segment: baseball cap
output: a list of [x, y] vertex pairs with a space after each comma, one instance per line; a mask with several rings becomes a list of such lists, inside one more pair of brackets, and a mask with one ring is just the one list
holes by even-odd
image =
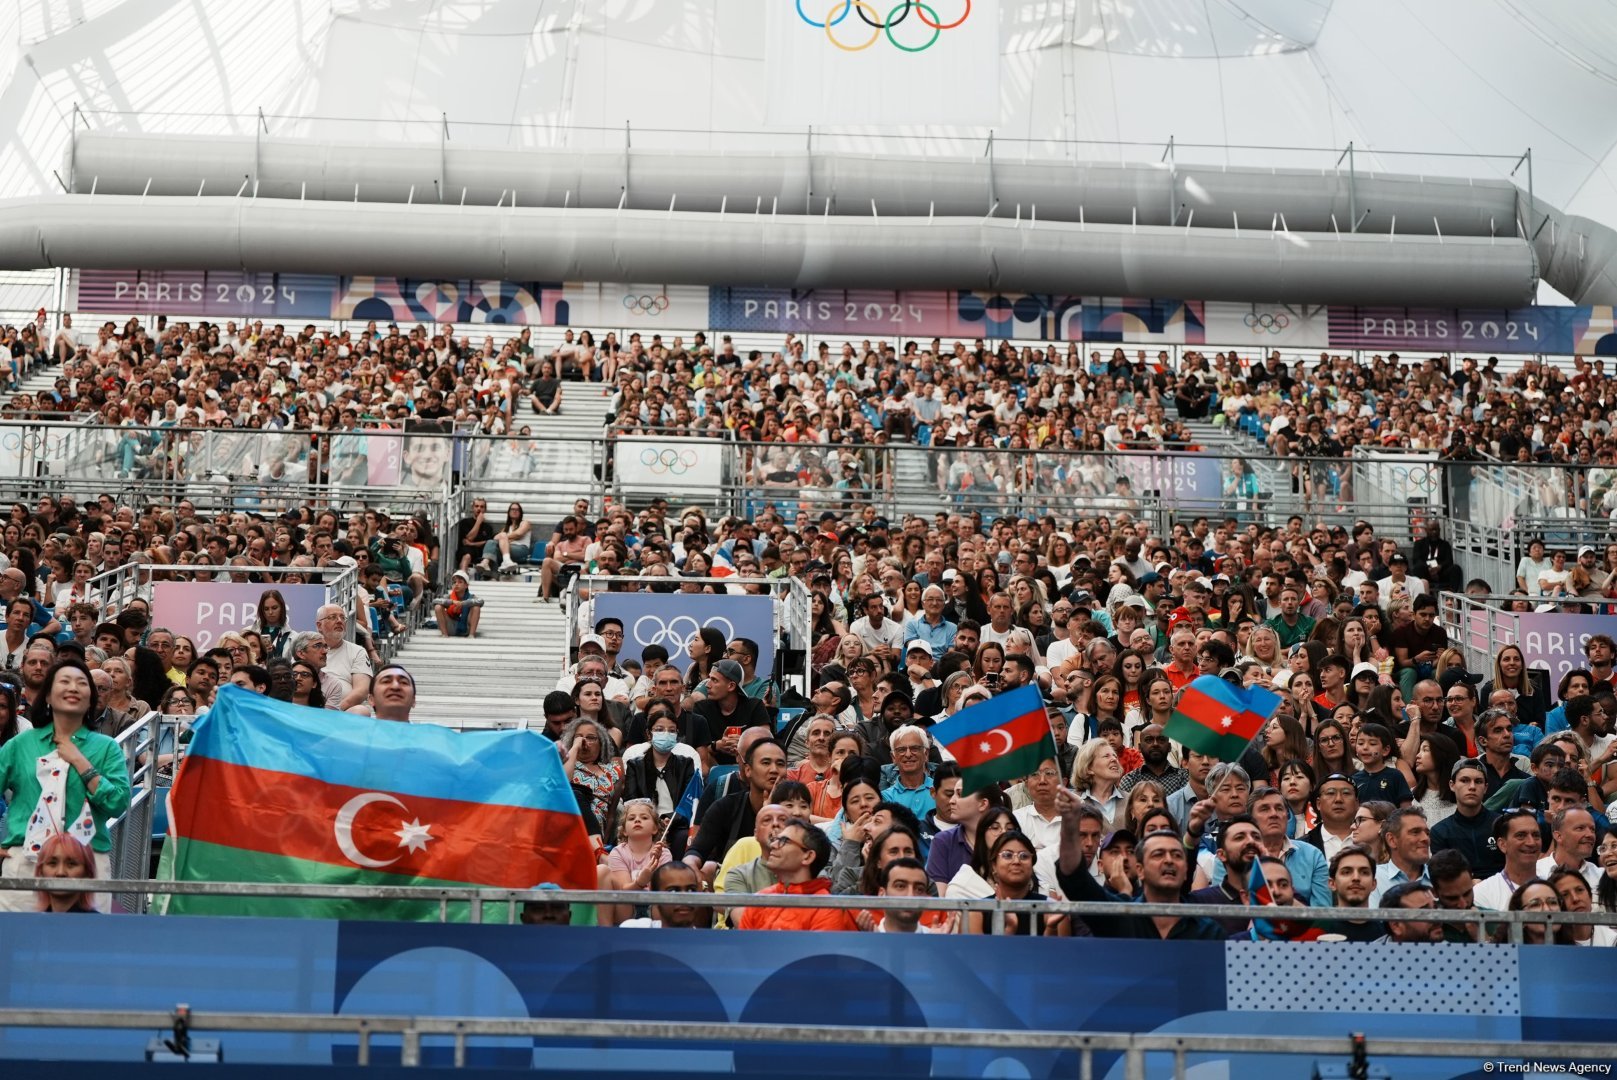
[[905, 646], [904, 652], [907, 654], [913, 651], [921, 651], [926, 653], [930, 657], [932, 654], [932, 647], [923, 639], [910, 639]]
[[1159, 583], [1162, 579], [1160, 575], [1153, 571], [1141, 575], [1137, 580], [1138, 586], [1143, 587], [1152, 584]]
[[1099, 850], [1103, 851], [1107, 850], [1121, 842], [1126, 842], [1132, 844], [1137, 844], [1137, 838], [1133, 832], [1125, 827], [1114, 830], [1104, 838]]
[[466, 571], [456, 569], [451, 577], [465, 580], [469, 582], [472, 580]]
[[1595, 554], [1595, 549], [1590, 545], [1583, 545], [1578, 550], [1577, 555], [1578, 559], [1582, 557], [1586, 554]]
[[357, 560], [351, 556], [343, 555], [334, 560], [334, 564], [347, 568], [357, 566]]
[[606, 652], [605, 641], [600, 635], [592, 634], [588, 634], [581, 637], [578, 648], [581, 653], [586, 646], [592, 645], [596, 646], [604, 653]]
[[745, 680], [744, 670], [737, 661], [728, 658], [720, 660], [713, 664], [711, 670], [732, 682], [739, 684]]
[[941, 582], [953, 582], [958, 576], [956, 569], [950, 568], [943, 571], [940, 578]]

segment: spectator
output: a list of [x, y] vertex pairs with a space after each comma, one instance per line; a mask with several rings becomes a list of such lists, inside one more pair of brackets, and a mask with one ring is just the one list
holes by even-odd
[[[773, 838], [765, 862], [778, 882], [760, 891], [760, 895], [825, 895], [830, 893], [830, 881], [818, 875], [829, 861], [830, 844], [822, 832], [803, 818], [788, 819], [782, 830]], [[738, 929], [852, 930], [856, 927], [850, 913], [844, 909], [786, 908], [749, 907], [742, 910], [737, 918]], [[762, 745], [774, 745], [778, 752], [779, 746], [766, 740]], [[784, 769], [784, 754], [782, 750], [780, 766]]]
[[1488, 910], [1508, 910], [1512, 899], [1521, 886], [1536, 879], [1536, 872], [1542, 849], [1539, 826], [1533, 811], [1517, 809], [1501, 813], [1495, 821], [1493, 835], [1504, 865], [1500, 871], [1476, 884], [1474, 893], [1476, 906]]
[[483, 599], [472, 594], [470, 588], [470, 576], [464, 571], [458, 570], [453, 573], [450, 592], [433, 603], [439, 636], [477, 638]]
[[[45, 837], [37, 856], [34, 874], [40, 878], [89, 880], [98, 877], [95, 855], [86, 844], [68, 834], [57, 832]], [[84, 892], [42, 890], [38, 894], [39, 910], [55, 913], [97, 912], [93, 894]]]
[[[0, 876], [31, 877], [44, 842], [54, 832], [64, 832], [95, 852], [95, 878], [112, 878], [108, 823], [129, 807], [130, 787], [124, 753], [111, 737], [85, 729], [85, 719], [98, 713], [100, 706], [90, 671], [81, 660], [65, 658], [52, 665], [45, 674], [30, 730], [19, 733], [0, 746], [0, 792], [11, 792], [2, 841], [7, 854], [0, 866]], [[0, 893], [0, 907], [18, 910], [31, 899], [21, 892]], [[54, 759], [57, 765], [47, 773], [38, 766]]]

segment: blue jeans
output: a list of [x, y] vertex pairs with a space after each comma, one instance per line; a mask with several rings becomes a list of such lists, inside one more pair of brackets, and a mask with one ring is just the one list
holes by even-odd
[[[510, 558], [517, 563], [524, 563], [528, 561], [530, 553], [530, 545], [524, 542], [511, 542], [509, 546]], [[484, 544], [482, 558], [491, 562], [501, 557], [497, 541], [491, 540]]]

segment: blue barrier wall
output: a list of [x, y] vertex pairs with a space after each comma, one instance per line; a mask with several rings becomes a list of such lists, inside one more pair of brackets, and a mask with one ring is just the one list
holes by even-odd
[[[1345, 1035], [1458, 1039], [1603, 1040], [1617, 979], [1610, 952], [1566, 947], [1428, 946], [951, 938], [839, 934], [770, 934], [181, 918], [0, 916], [0, 1006], [168, 1010], [182, 1001], [197, 1010], [527, 1017], [589, 1017], [964, 1028]], [[1077, 1076], [1077, 1056], [1052, 1052], [645, 1044], [511, 1039], [474, 1042], [468, 1063], [483, 1067], [773, 1076]], [[0, 1057], [139, 1061], [148, 1032], [0, 1031]], [[229, 1063], [352, 1064], [357, 1043], [347, 1036], [223, 1035]], [[1307, 1076], [1313, 1060], [1274, 1056], [1200, 1062], [1198, 1078]], [[1387, 1062], [1398, 1079], [1471, 1075], [1482, 1062]], [[426, 1040], [426, 1063], [448, 1064], [449, 1043]], [[1095, 1076], [1120, 1076], [1120, 1062], [1102, 1056]], [[376, 1041], [376, 1059], [397, 1061], [397, 1045]]]

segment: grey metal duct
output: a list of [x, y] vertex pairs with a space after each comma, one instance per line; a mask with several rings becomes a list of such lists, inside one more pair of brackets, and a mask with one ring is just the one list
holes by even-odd
[[1537, 265], [1531, 246], [1518, 239], [1400, 237], [1146, 227], [968, 218], [806, 216], [286, 201], [229, 197], [149, 198], [99, 195], [41, 197], [0, 204], [0, 269], [66, 266], [87, 268], [214, 269], [547, 281], [646, 281], [670, 284], [744, 283], [778, 287], [963, 289], [1343, 304], [1513, 306], [1531, 302]]
[[1268, 228], [1279, 214], [1293, 232], [1357, 231], [1414, 235], [1489, 236], [1514, 234], [1518, 191], [1509, 182], [1366, 175], [1350, 181], [1346, 170], [1223, 169], [1195, 166], [1101, 164], [841, 154], [697, 153], [650, 151], [495, 150], [441, 145], [81, 133], [70, 155], [73, 192], [162, 196], [235, 193], [244, 185], [259, 198], [497, 205], [606, 208], [691, 210], [796, 214], [836, 214], [898, 216], [980, 216], [999, 204], [999, 213], [1057, 221], [1180, 226], [1193, 216], [1197, 228]]
[[[1577, 303], [1617, 303], [1617, 232], [1586, 218], [1566, 216], [1540, 203], [1529, 214], [1523, 193], [1506, 181], [1380, 175], [1351, 177], [1346, 170], [1221, 169], [1191, 165], [1080, 164], [813, 153], [681, 153], [640, 150], [606, 151], [500, 150], [413, 144], [80, 133], [71, 152], [68, 171], [74, 191], [147, 196], [256, 193], [258, 199], [612, 209], [829, 216], [996, 217], [1145, 226], [1191, 225], [1197, 231], [1289, 229], [1293, 234], [1354, 232], [1397, 236], [1488, 237], [1531, 234], [1545, 280]], [[1211, 269], [1193, 293], [1210, 297], [1220, 271]]]

